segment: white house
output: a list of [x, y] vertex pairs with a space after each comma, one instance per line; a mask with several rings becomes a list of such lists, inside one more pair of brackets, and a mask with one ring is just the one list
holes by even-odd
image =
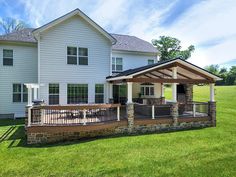
[[[31, 104], [31, 99], [37, 99], [44, 100], [46, 104], [53, 105], [61, 105], [87, 103], [108, 103], [112, 97], [114, 102], [119, 102], [124, 103], [131, 98], [159, 98], [163, 97], [163, 83], [140, 82], [136, 82], [130, 88], [133, 94], [127, 98], [127, 88], [127, 84], [115, 83], [116, 77], [120, 80], [130, 71], [144, 71], [156, 66], [158, 59], [158, 51], [148, 42], [134, 36], [115, 34], [111, 34], [106, 31], [77, 8], [71, 12], [50, 22], [36, 29], [32, 29], [28, 28], [23, 30], [0, 36], [0, 117], [20, 117], [24, 116], [25, 108], [26, 104]], [[186, 62], [178, 60], [178, 62], [199, 72], [204, 76], [217, 80], [219, 78]], [[172, 75], [172, 71], [167, 71], [164, 73], [151, 73], [143, 77], [150, 81], [151, 75], [158, 76], [168, 76]], [[183, 79], [191, 76], [191, 73], [186, 73], [190, 76], [181, 76], [183, 69], [178, 72]], [[204, 79], [196, 76], [192, 73], [192, 79]], [[125, 79], [129, 79], [128, 75]], [[29, 90], [29, 95], [27, 89]]]
[[[45, 100], [46, 104], [61, 104], [59, 105], [82, 103], [108, 102], [109, 92], [108, 84], [105, 78], [113, 73], [117, 73], [125, 70], [157, 62], [157, 50], [149, 43], [134, 36], [111, 34], [107, 32], [77, 8], [75, 10], [37, 29], [28, 28], [23, 30], [0, 36], [0, 56], [1, 61], [0, 68], [0, 117], [6, 117], [13, 116], [20, 117], [24, 116], [24, 108], [27, 104], [27, 90], [24, 84], [31, 83], [39, 85], [38, 92], [36, 97]], [[116, 88], [117, 92], [120, 88]]]

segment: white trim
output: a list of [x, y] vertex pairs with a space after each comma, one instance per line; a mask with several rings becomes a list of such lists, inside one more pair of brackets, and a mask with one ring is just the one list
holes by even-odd
[[128, 100], [127, 98], [127, 103], [132, 103], [132, 84], [134, 83], [130, 82], [127, 82], [127, 96]]
[[157, 56], [158, 54], [158, 50], [155, 54], [155, 52], [145, 52], [139, 51], [125, 50], [112, 49], [112, 52], [116, 53], [120, 53], [125, 54], [123, 53], [128, 54], [135, 54], [144, 55], [147, 56], [145, 55], [153, 56]]

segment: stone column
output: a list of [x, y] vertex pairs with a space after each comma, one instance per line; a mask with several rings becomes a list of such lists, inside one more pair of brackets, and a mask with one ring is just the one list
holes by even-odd
[[174, 102], [174, 104], [173, 102], [170, 109], [170, 113], [172, 117], [174, 122], [174, 126], [176, 126], [178, 123], [178, 102]]
[[185, 99], [187, 103], [191, 103], [193, 100], [193, 84], [186, 84], [186, 92]]
[[208, 111], [210, 117], [211, 117], [212, 122], [212, 126], [215, 127], [216, 127], [216, 102], [214, 101], [215, 102], [210, 101], [209, 103], [208, 101], [208, 109], [209, 113]]
[[134, 104], [132, 103], [127, 103], [127, 112], [128, 126], [128, 132], [131, 133], [133, 132], [134, 124]]

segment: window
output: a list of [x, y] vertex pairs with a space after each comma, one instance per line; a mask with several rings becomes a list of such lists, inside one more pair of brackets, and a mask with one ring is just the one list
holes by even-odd
[[27, 102], [28, 100], [28, 91], [26, 86], [24, 84], [23, 87], [23, 102]]
[[154, 64], [154, 60], [152, 59], [148, 59], [148, 65], [153, 64]]
[[86, 48], [79, 48], [79, 65], [88, 65], [88, 49]]
[[70, 104], [89, 103], [88, 102], [88, 84], [68, 84], [67, 87], [67, 103]]
[[3, 49], [3, 65], [8, 66], [13, 66], [13, 50]]
[[53, 83], [49, 84], [49, 105], [55, 105], [59, 104], [59, 84], [51, 84]]
[[141, 95], [144, 96], [153, 96], [154, 94], [154, 85], [149, 83], [144, 83], [146, 84], [141, 84]]
[[28, 92], [26, 86], [24, 84], [16, 83], [18, 84], [13, 84], [13, 102], [27, 102], [28, 100]]
[[13, 84], [13, 102], [21, 102], [21, 84]]
[[115, 72], [121, 72], [123, 69], [123, 59], [122, 58], [118, 58], [112, 57], [112, 71]]
[[67, 64], [70, 64], [77, 65], [77, 47], [67, 47]]
[[80, 65], [88, 65], [88, 48], [83, 48], [71, 47], [67, 47], [67, 64], [71, 64], [75, 65], [79, 64]]
[[95, 103], [104, 103], [104, 85], [102, 84], [95, 84]]

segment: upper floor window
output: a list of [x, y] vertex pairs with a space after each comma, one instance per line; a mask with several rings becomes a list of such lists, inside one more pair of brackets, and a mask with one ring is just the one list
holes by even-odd
[[20, 83], [17, 83], [13, 84], [13, 95], [12, 99], [13, 97], [13, 102], [27, 102], [28, 100], [28, 96], [27, 89], [25, 85]]
[[83, 48], [71, 47], [67, 47], [67, 64], [71, 64], [75, 65], [79, 64], [80, 65], [88, 65], [88, 48]]
[[53, 83], [49, 84], [49, 105], [55, 105], [59, 104], [59, 84], [54, 84], [56, 83], [52, 84]]
[[104, 103], [104, 85], [102, 84], [95, 84], [95, 103]]
[[122, 72], [123, 70], [123, 59], [118, 57], [112, 57], [112, 72]]
[[141, 95], [144, 96], [153, 96], [154, 94], [154, 85], [150, 83], [143, 83], [145, 84], [141, 84]]
[[72, 64], [77, 65], [77, 47], [67, 47], [67, 64]]
[[152, 59], [148, 59], [148, 65], [153, 64], [154, 64], [154, 60]]
[[8, 66], [13, 66], [13, 50], [7, 49], [3, 49], [3, 65]]
[[88, 49], [86, 48], [79, 48], [79, 65], [88, 65]]

